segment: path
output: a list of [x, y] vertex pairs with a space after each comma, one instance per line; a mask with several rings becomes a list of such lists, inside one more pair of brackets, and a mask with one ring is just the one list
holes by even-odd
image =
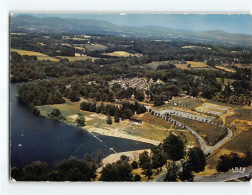
[[[205, 142], [203, 138], [195, 131], [182, 123], [170, 118], [167, 120], [174, 123], [175, 121], [176, 123], [176, 125], [186, 129], [194, 135], [200, 144], [202, 151], [203, 149], [204, 154], [208, 154], [213, 152], [216, 149], [227, 141], [233, 136], [233, 132], [228, 128], [227, 129], [228, 133], [227, 136], [213, 146], [208, 146]], [[170, 109], [166, 109], [161, 111], [155, 110], [153, 110], [155, 113], [160, 114], [159, 117], [166, 119], [166, 113], [167, 113], [180, 116], [186, 118], [190, 118], [193, 120], [206, 121], [210, 122], [212, 119], [206, 117], [198, 116], [193, 114], [180, 111], [178, 111]], [[216, 125], [218, 124], [213, 124]], [[157, 116], [159, 115], [155, 115]]]
[[[196, 138], [199, 142], [202, 150], [204, 153], [205, 154], [209, 154], [213, 152], [216, 149], [227, 141], [233, 136], [233, 132], [228, 128], [227, 129], [228, 133], [226, 137], [213, 146], [208, 146], [200, 135], [196, 132], [190, 128], [179, 122], [173, 119], [169, 118], [168, 121], [173, 122], [173, 123], [176, 122], [176, 125], [184, 128], [190, 131]], [[196, 181], [207, 181], [211, 182], [221, 181], [225, 181], [238, 178], [239, 177], [244, 176], [251, 174], [251, 168], [248, 168], [248, 171], [246, 168], [246, 173], [247, 175], [245, 175], [241, 173], [236, 173], [220, 175], [207, 177], [203, 177], [203, 176], [200, 178], [196, 177], [195, 180]], [[166, 175], [166, 169], [161, 173], [158, 176], [151, 181], [155, 182], [162, 182], [164, 179]], [[159, 117], [163, 118], [165, 121], [166, 117], [167, 110], [166, 108], [166, 112], [162, 111], [152, 110], [156, 113], [160, 114]], [[180, 116], [184, 117], [188, 117], [190, 113], [186, 113], [182, 114], [181, 111], [176, 111], [181, 113]]]
[[[218, 175], [206, 176], [200, 176], [196, 175], [194, 179], [194, 182], [223, 182], [235, 179], [242, 177], [249, 176], [251, 177], [252, 171], [251, 167], [246, 167], [244, 173], [237, 172], [235, 173], [231, 172], [216, 174]], [[163, 182], [164, 179], [166, 175], [166, 168], [164, 171], [151, 181], [154, 182]]]
[[195, 176], [194, 181], [199, 182], [223, 182], [235, 179], [242, 177], [248, 176], [250, 175], [251, 177], [252, 171], [251, 167], [246, 167], [244, 173], [238, 172], [233, 172], [235, 173], [231, 172], [221, 173], [216, 175], [208, 176]]

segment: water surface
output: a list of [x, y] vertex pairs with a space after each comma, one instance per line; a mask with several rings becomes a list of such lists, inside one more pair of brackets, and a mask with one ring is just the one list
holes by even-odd
[[71, 156], [75, 156], [81, 158], [88, 154], [94, 154], [98, 152], [102, 152], [103, 158], [113, 153], [109, 148], [113, 147], [116, 152], [121, 152], [151, 148], [153, 145], [135, 141], [99, 135], [96, 135], [103, 141], [101, 142], [88, 132], [77, 127], [70, 126], [58, 121], [48, 119], [48, 118], [40, 116], [35, 116], [29, 112], [27, 106], [18, 100], [15, 96], [17, 92], [17, 83], [11, 83], [10, 96], [11, 103], [10, 104], [10, 159], [11, 167], [15, 166], [20, 167], [30, 163], [33, 161], [39, 161], [51, 163], [69, 158]]

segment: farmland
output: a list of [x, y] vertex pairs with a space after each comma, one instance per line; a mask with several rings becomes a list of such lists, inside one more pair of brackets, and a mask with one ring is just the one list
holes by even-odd
[[111, 53], [104, 53], [104, 55], [115, 57], [141, 57], [142, 55], [143, 54], [135, 53], [133, 54], [128, 52], [122, 51], [115, 51]]
[[16, 52], [20, 54], [21, 55], [36, 56], [39, 61], [44, 60], [57, 61], [55, 62], [59, 61], [59, 59], [52, 57], [49, 56], [45, 54], [37, 52], [24, 50], [16, 49], [11, 49], [11, 52]]
[[215, 66], [216, 68], [224, 71], [229, 72], [235, 73], [236, 71], [232, 69], [221, 66]]
[[91, 57], [86, 55], [84, 56], [56, 56], [59, 58], [64, 59], [68, 59], [70, 62], [78, 60], [86, 60], [90, 59], [94, 62], [97, 58], [98, 59], [100, 58]]
[[209, 66], [204, 62], [187, 61], [187, 63], [185, 64], [175, 64], [176, 67], [182, 69], [191, 69], [189, 68], [188, 68], [188, 64], [192, 65], [191, 66], [191, 68], [210, 68], [210, 66]]
[[149, 68], [156, 69], [159, 65], [172, 64], [173, 64], [173, 62], [177, 69], [178, 68], [184, 70], [188, 70], [192, 69], [197, 70], [205, 70], [218, 71], [222, 71], [218, 69], [210, 66], [205, 63], [206, 62], [190, 61], [186, 61], [186, 63], [180, 63], [179, 61], [175, 63], [174, 62], [175, 61], [154, 61], [152, 62], [144, 65]]

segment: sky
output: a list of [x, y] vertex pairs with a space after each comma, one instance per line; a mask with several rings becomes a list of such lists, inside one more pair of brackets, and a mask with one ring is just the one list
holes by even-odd
[[222, 30], [230, 33], [243, 34], [247, 34], [252, 35], [252, 16], [248, 14], [230, 14], [232, 15], [224, 14], [25, 14], [41, 18], [52, 17], [70, 18], [79, 19], [90, 19], [101, 20], [110, 22], [114, 24], [126, 26], [156, 26], [175, 29], [194, 31], [198, 32], [202, 31], [217, 30]]

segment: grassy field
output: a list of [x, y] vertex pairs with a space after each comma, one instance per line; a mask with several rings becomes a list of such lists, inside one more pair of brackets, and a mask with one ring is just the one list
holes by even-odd
[[216, 115], [221, 115], [225, 113], [231, 109], [233, 108], [231, 107], [220, 105], [209, 103], [205, 103], [195, 109], [197, 111], [205, 113], [210, 113]]
[[233, 138], [233, 139], [223, 146], [225, 149], [234, 151], [238, 152], [242, 152], [251, 151], [252, 141], [251, 142], [252, 134], [252, 128], [250, 127], [251, 128], [247, 130], [249, 131], [244, 131], [242, 132], [238, 135]]
[[[64, 122], [71, 125], [78, 125], [74, 119], [78, 117], [76, 113], [81, 113], [85, 116], [86, 122], [87, 127], [94, 127], [103, 129], [107, 129], [113, 131], [116, 129], [127, 134], [132, 135], [139, 136], [144, 138], [156, 140], [161, 142], [168, 136], [171, 131], [180, 136], [185, 141], [186, 145], [190, 145], [197, 146], [198, 144], [194, 136], [187, 132], [183, 130], [178, 129], [172, 125], [168, 122], [158, 117], [151, 115], [147, 113], [140, 115], [135, 115], [134, 118], [139, 119], [143, 121], [143, 123], [139, 125], [133, 124], [128, 120], [124, 120], [119, 123], [113, 123], [112, 125], [108, 125], [106, 122], [107, 117], [104, 115], [80, 110], [80, 102], [73, 102], [66, 100], [66, 103], [62, 104], [49, 105], [37, 106], [41, 113], [41, 115], [46, 116], [52, 112], [52, 110], [56, 108], [60, 110], [63, 116], [67, 119]], [[114, 121], [113, 116], [111, 121]]]
[[[239, 68], [245, 68], [249, 69], [252, 68], [252, 64], [243, 64], [237, 63], [239, 64], [235, 64], [233, 65]], [[229, 67], [229, 64], [222, 64], [223, 66], [228, 67]]]
[[[150, 123], [145, 123], [140, 126], [136, 126], [132, 125], [133, 126], [127, 126], [123, 125], [122, 126], [123, 122], [120, 122], [121, 129], [128, 134], [138, 136], [149, 139], [156, 140], [161, 142], [169, 135], [169, 131], [166, 129], [161, 128], [154, 125], [148, 124]], [[117, 124], [116, 126], [118, 126]]]
[[213, 145], [217, 142], [219, 137], [226, 131], [221, 128], [216, 126], [208, 123], [204, 123], [199, 121], [188, 119], [177, 116], [171, 116], [170, 118], [174, 119], [179, 122], [180, 122], [193, 129], [197, 131], [196, 132], [200, 133], [199, 134], [208, 144], [209, 145]]
[[154, 139], [159, 141], [163, 141], [169, 134], [171, 132], [175, 133], [176, 135], [181, 137], [184, 142], [188, 145], [193, 146], [198, 146], [198, 143], [193, 135], [188, 132], [189, 131], [179, 129], [175, 126], [171, 124], [167, 121], [156, 116], [154, 116], [148, 113], [143, 114], [132, 117], [143, 121], [143, 124], [141, 125], [141, 129], [137, 128], [135, 128], [134, 133], [147, 138]]
[[[235, 81], [237, 80], [231, 79], [226, 79], [225, 77], [224, 82], [224, 84], [228, 84], [230, 81], [230, 84]], [[221, 83], [219, 82], [221, 82], [221, 78], [216, 78], [217, 82]]]
[[46, 57], [47, 55], [42, 53], [31, 51], [25, 50], [15, 49], [11, 49], [11, 52], [16, 52], [20, 54], [21, 55], [37, 56], [39, 56]]
[[185, 109], [190, 109], [188, 110], [194, 109], [199, 106], [203, 104], [204, 102], [202, 98], [198, 99], [193, 97], [184, 96], [186, 97], [179, 97], [173, 98], [173, 99], [169, 101], [169, 103], [162, 106], [158, 108], [160, 110], [168, 108], [174, 107], [174, 103], [178, 104], [177, 105], [176, 107], [177, 107]]
[[230, 72], [235, 73], [236, 71], [222, 66], [215, 66], [216, 68], [222, 70], [226, 72]]
[[87, 56], [75, 56], [77, 57], [73, 56], [56, 56], [59, 58], [64, 59], [65, 58], [69, 60], [69, 61], [84, 60], [90, 59], [94, 62], [96, 59], [100, 59], [99, 58]]
[[228, 125], [235, 127], [234, 134], [230, 141], [229, 141], [223, 145], [207, 158], [207, 162], [209, 167], [209, 169], [215, 169], [216, 166], [218, 161], [219, 156], [223, 154], [228, 154], [232, 152], [235, 152], [242, 156], [245, 151], [251, 151], [252, 142], [251, 141], [252, 134], [251, 109], [249, 109], [243, 108], [238, 106], [238, 108], [234, 108], [233, 111], [233, 115], [225, 117]]
[[160, 64], [166, 64], [170, 61], [154, 61], [152, 62], [144, 65], [148, 68], [156, 69]]
[[104, 55], [118, 57], [131, 57], [129, 56], [136, 57], [140, 57], [143, 55], [138, 53], [133, 54], [128, 52], [122, 51], [115, 51], [111, 53], [104, 53]]
[[65, 122], [72, 125], [77, 125], [77, 122], [73, 121], [71, 117], [73, 117], [79, 113], [83, 114], [85, 116], [86, 120], [86, 125], [102, 124], [106, 124], [106, 118], [104, 115], [90, 112], [80, 110], [80, 103], [82, 102], [72, 102], [68, 100], [65, 101], [67, 102], [63, 104], [45, 105], [41, 106], [37, 106], [41, 113], [41, 115], [46, 116], [49, 114], [56, 108], [60, 110], [62, 115], [67, 119]]
[[188, 60], [186, 64], [175, 64], [177, 68], [184, 69], [191, 69], [186, 66], [189, 64], [191, 64], [191, 68], [207, 68], [211, 67], [209, 66], [204, 62], [189, 61]]
[[252, 110], [251, 109], [237, 108], [239, 109], [235, 109], [235, 114], [231, 116], [226, 117], [227, 122], [231, 124], [232, 120], [238, 119], [241, 120], [246, 120], [251, 121], [251, 114]]
[[[190, 69], [190, 68], [187, 67], [188, 64], [191, 64], [191, 70], [192, 69], [197, 70], [201, 70], [218, 71], [223, 71], [216, 68], [212, 67], [208, 65], [204, 62], [189, 61], [188, 60], [186, 64], [175, 64], [176, 67], [182, 69]], [[171, 63], [173, 62], [167, 61], [155, 61], [147, 64], [144, 65], [148, 68], [156, 69], [159, 65]]]
[[40, 61], [44, 60], [59, 61], [59, 59], [51, 57], [45, 54], [37, 52], [25, 50], [13, 49], [11, 49], [11, 52], [16, 52], [20, 54], [21, 55], [36, 56], [38, 57], [36, 58]]
[[85, 44], [85, 49], [91, 51], [95, 51], [99, 50], [103, 51], [107, 49], [107, 46], [100, 44]]
[[44, 60], [48, 60], [57, 62], [60, 60], [58, 59], [53, 57], [47, 56], [37, 56], [37, 59], [40, 61]]
[[146, 113], [142, 115], [135, 115], [133, 118], [141, 120], [144, 122], [150, 123], [156, 126], [161, 126], [159, 127], [167, 128], [167, 129], [171, 127], [171, 124], [163, 119], [156, 116], [154, 116], [149, 113]]

